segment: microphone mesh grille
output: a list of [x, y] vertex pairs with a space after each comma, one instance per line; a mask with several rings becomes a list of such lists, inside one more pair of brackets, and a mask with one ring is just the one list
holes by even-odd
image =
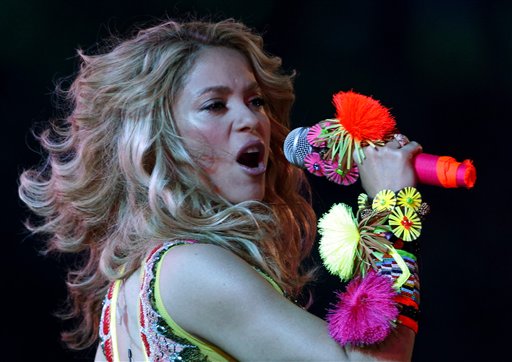
[[307, 134], [310, 128], [304, 127], [300, 127], [291, 131], [286, 138], [284, 142], [284, 153], [287, 160], [292, 164], [298, 167], [304, 168], [304, 158], [312, 151], [312, 147], [307, 140]]

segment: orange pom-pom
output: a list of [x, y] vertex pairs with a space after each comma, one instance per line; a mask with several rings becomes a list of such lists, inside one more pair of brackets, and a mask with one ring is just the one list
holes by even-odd
[[370, 97], [356, 93], [352, 91], [340, 92], [333, 96], [333, 103], [336, 108], [336, 117], [340, 123], [356, 142], [369, 141], [371, 142], [384, 140], [396, 132], [396, 123], [394, 118], [386, 107], [382, 106], [378, 101]]

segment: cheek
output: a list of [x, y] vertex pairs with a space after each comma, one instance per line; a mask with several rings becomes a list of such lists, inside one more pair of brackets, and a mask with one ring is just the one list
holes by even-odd
[[266, 133], [266, 137], [268, 142], [270, 142], [270, 140], [272, 133], [272, 127], [270, 123], [270, 122], [271, 121], [267, 122], [265, 131]]
[[179, 124], [179, 129], [180, 133], [187, 145], [193, 146], [195, 148], [203, 148], [206, 146], [212, 146], [220, 143], [221, 144], [225, 143], [225, 139], [223, 139], [223, 133], [220, 125], [200, 118], [198, 119], [192, 119], [192, 121], [184, 124]]
[[269, 144], [272, 137], [272, 129], [274, 121], [272, 121], [268, 120], [265, 124], [264, 122], [264, 129], [265, 139], [268, 145]]
[[197, 131], [190, 135], [191, 139], [192, 139], [191, 143], [195, 144], [196, 148], [205, 152], [211, 153], [213, 151], [217, 150], [221, 150], [227, 146], [227, 139], [222, 133], [215, 129], [205, 130]]
[[185, 132], [182, 134], [187, 150], [191, 155], [207, 173], [212, 173], [216, 168], [220, 158], [224, 158], [221, 155], [225, 153], [223, 148], [227, 141], [219, 134], [213, 131], [207, 133], [196, 129], [192, 132]]

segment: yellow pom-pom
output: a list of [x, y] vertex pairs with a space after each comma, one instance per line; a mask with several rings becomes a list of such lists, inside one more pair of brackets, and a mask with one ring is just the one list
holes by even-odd
[[347, 280], [352, 277], [354, 264], [354, 260], [360, 236], [359, 230], [351, 208], [347, 204], [334, 204], [329, 211], [320, 218], [318, 225], [320, 236], [319, 253], [327, 270], [331, 273], [338, 276], [343, 280]]

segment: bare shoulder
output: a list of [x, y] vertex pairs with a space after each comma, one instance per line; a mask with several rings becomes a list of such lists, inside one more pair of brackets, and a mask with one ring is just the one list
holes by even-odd
[[160, 285], [164, 302], [168, 301], [171, 306], [178, 308], [177, 304], [181, 298], [187, 298], [189, 303], [192, 298], [204, 299], [208, 298], [210, 306], [212, 301], [227, 302], [223, 300], [227, 295], [231, 298], [238, 294], [257, 293], [262, 293], [261, 288], [273, 290], [269, 283], [245, 261], [234, 253], [219, 246], [207, 244], [177, 245], [169, 251], [163, 261]]
[[280, 293], [249, 264], [241, 258], [230, 251], [218, 246], [203, 244], [174, 246], [164, 258], [160, 275], [160, 292], [167, 311], [174, 321], [190, 333], [203, 338], [219, 346], [225, 341], [215, 340], [221, 335], [225, 337], [241, 332], [240, 327], [260, 323], [255, 317], [269, 315], [262, 310], [271, 305], [290, 303]]
[[218, 261], [222, 263], [231, 261], [234, 262], [238, 259], [242, 260], [232, 252], [222, 247], [216, 245], [200, 243], [195, 243], [193, 244], [181, 244], [173, 247], [166, 258], [167, 260], [167, 264], [172, 264], [174, 265], [179, 264], [183, 267], [186, 262], [192, 262], [194, 261], [200, 263], [205, 262], [209, 263]]
[[184, 281], [199, 283], [205, 288], [209, 284], [219, 287], [217, 284], [220, 280], [233, 279], [247, 277], [246, 273], [250, 275], [258, 275], [248, 263], [232, 252], [216, 245], [206, 244], [187, 244], [183, 245], [174, 246], [167, 254], [163, 261], [162, 267], [165, 272], [163, 282], [167, 282], [173, 283], [177, 282], [176, 278]]
[[164, 258], [159, 280], [161, 293], [165, 307], [174, 321], [191, 334], [202, 338], [219, 347], [237, 359], [242, 360], [258, 356], [263, 360], [275, 359], [301, 361], [321, 358], [342, 361], [347, 359], [342, 349], [329, 337], [325, 322], [292, 303], [279, 292], [247, 262], [230, 251], [218, 246], [201, 244], [174, 246]]

